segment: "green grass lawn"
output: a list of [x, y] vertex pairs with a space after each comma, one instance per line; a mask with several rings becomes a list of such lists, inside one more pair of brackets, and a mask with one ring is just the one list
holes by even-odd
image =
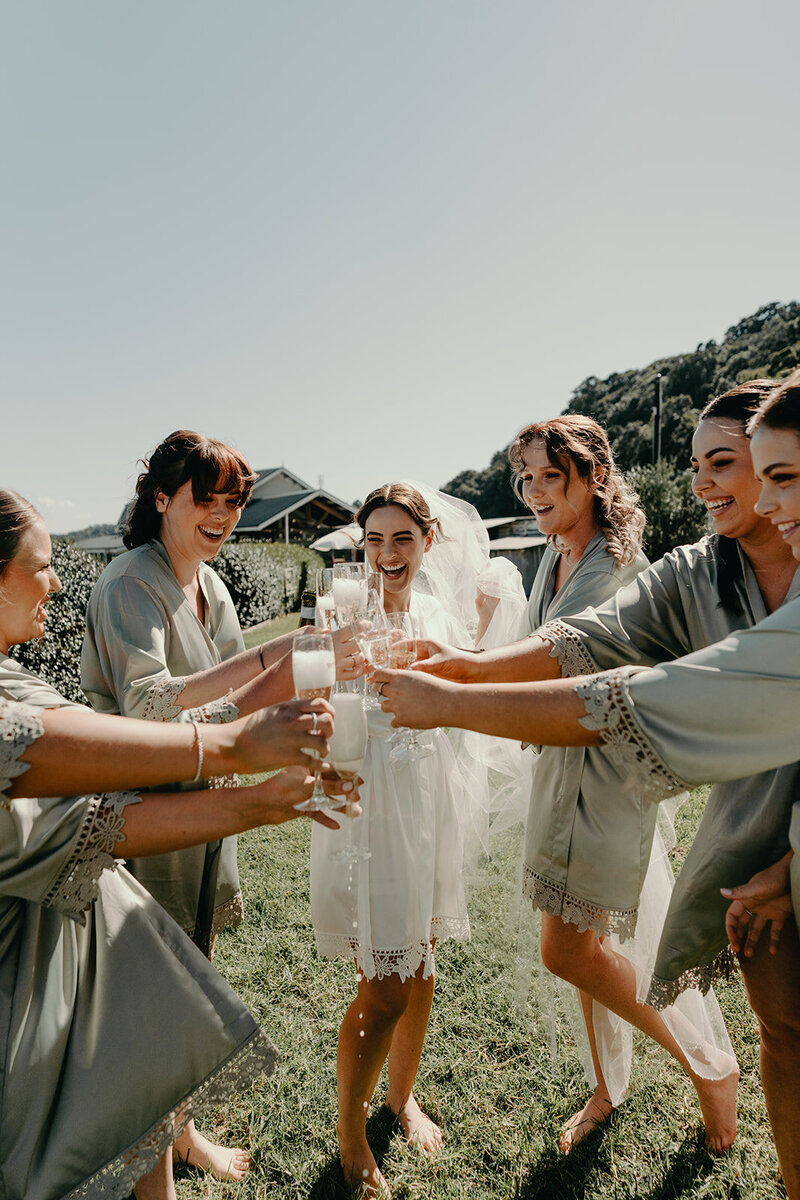
[[[667, 1200], [672, 1197], [767, 1198], [777, 1196], [777, 1167], [758, 1079], [756, 1030], [738, 979], [716, 989], [742, 1069], [737, 1142], [727, 1156], [715, 1161], [703, 1149], [694, 1091], [663, 1050], [638, 1037], [630, 1093], [606, 1129], [563, 1160], [555, 1149], [558, 1129], [588, 1094], [566, 1020], [557, 1019], [558, 1055], [554, 1060], [534, 1001], [520, 1015], [512, 999], [511, 965], [517, 942], [506, 899], [520, 854], [514, 835], [508, 835], [493, 877], [471, 895], [472, 942], [443, 944], [438, 954], [437, 994], [416, 1091], [419, 1101], [444, 1128], [447, 1146], [431, 1161], [408, 1148], [380, 1111], [381, 1081], [369, 1123], [370, 1139], [396, 1197], [432, 1200], [628, 1198]], [[346, 1195], [337, 1163], [335, 1065], [338, 1024], [354, 991], [353, 964], [317, 959], [308, 907], [309, 822], [297, 821], [281, 827], [251, 832], [240, 839], [240, 867], [247, 909], [244, 926], [219, 938], [215, 964], [254, 1012], [284, 1055], [278, 1071], [218, 1111], [215, 1131], [206, 1120], [203, 1131], [252, 1150], [255, 1162], [243, 1184], [223, 1184], [195, 1174], [178, 1180], [178, 1200], [236, 1196], [242, 1200], [333, 1200]], [[679, 814], [679, 840], [687, 846], [699, 817], [703, 798], [697, 793]]]

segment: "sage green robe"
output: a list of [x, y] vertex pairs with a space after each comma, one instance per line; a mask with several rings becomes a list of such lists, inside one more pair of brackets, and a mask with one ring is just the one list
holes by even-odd
[[[6, 1200], [75, 1200], [95, 1197], [116, 1200], [129, 1196], [136, 1180], [151, 1170], [184, 1126], [273, 1066], [277, 1053], [235, 994], [151, 896], [113, 857], [113, 849], [124, 835], [125, 807], [140, 800], [134, 793], [41, 799], [5, 799], [9, 784], [27, 768], [18, 758], [43, 732], [37, 712], [46, 707], [74, 706], [19, 667], [19, 693], [35, 697], [36, 707], [0, 699], [0, 1059], [0, 1194]], [[3, 663], [3, 696], [12, 690], [13, 669]]]
[[[641, 887], [648, 867], [656, 817], [656, 809], [628, 791], [613, 762], [598, 748], [542, 747], [536, 756], [526, 833], [523, 890], [538, 908], [598, 934], [616, 933], [622, 938], [634, 935]], [[629, 566], [619, 566], [608, 552], [604, 535], [597, 533], [557, 594], [554, 589], [560, 555], [547, 547], [533, 584], [524, 632], [535, 632], [542, 624], [583, 611], [589, 604], [601, 604], [648, 565], [642, 553]]]
[[[575, 689], [587, 710], [581, 724], [600, 733], [607, 753], [628, 776], [629, 788], [656, 803], [667, 796], [705, 782], [723, 782], [757, 774], [796, 762], [800, 741], [800, 598], [793, 598], [753, 628], [735, 632], [719, 642], [680, 659], [652, 667], [627, 666], [576, 682]], [[792, 890], [796, 915], [800, 919], [800, 801], [794, 802], [788, 834], [795, 853], [792, 863]]]
[[[751, 627], [768, 615], [752, 566], [736, 542], [713, 535], [693, 545], [679, 547], [643, 572], [605, 604], [548, 625], [538, 632], [554, 641], [554, 653], [567, 668], [563, 674], [588, 674], [627, 663], [650, 665], [680, 657], [718, 641], [735, 630]], [[782, 856], [788, 848], [789, 815], [793, 801], [800, 795], [800, 762], [716, 785], [709, 796], [697, 834], [674, 887], [659, 947], [648, 1001], [661, 1009], [689, 986], [707, 990], [716, 976], [731, 965], [724, 920], [728, 904], [718, 889], [741, 883]], [[799, 567], [786, 600], [800, 595]]]
[[[187, 677], [217, 665], [244, 650], [238, 619], [227, 588], [208, 564], [200, 563], [197, 578], [205, 599], [206, 623], [201, 623], [178, 582], [163, 544], [155, 540], [113, 559], [95, 584], [88, 606], [86, 633], [81, 656], [81, 686], [96, 711], [155, 720], [228, 721], [239, 715], [235, 705], [224, 699], [192, 709], [184, 709], [179, 699]], [[221, 842], [142, 859], [129, 860], [128, 867], [177, 922], [205, 948], [209, 936], [241, 921], [243, 912], [237, 865], [237, 838], [229, 837]]]

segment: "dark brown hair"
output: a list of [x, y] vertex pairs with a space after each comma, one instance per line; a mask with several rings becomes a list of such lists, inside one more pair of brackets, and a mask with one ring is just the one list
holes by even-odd
[[747, 429], [748, 435], [752, 435], [762, 425], [772, 429], [790, 430], [800, 436], [800, 368], [796, 368], [789, 376], [770, 393], [750, 420]]
[[557, 417], [545, 422], [533, 423], [522, 429], [509, 448], [509, 459], [513, 472], [514, 491], [522, 499], [522, 475], [525, 469], [524, 454], [530, 443], [538, 439], [543, 443], [548, 460], [568, 477], [573, 467], [582, 479], [593, 486], [596, 515], [601, 530], [605, 535], [609, 552], [619, 565], [631, 564], [640, 552], [645, 521], [637, 493], [630, 487], [614, 461], [606, 433], [596, 421], [583, 415], [576, 414]]
[[41, 519], [36, 509], [15, 491], [0, 488], [0, 577], [4, 574], [8, 565], [16, 556], [22, 536], [36, 521]]
[[241, 506], [246, 504], [257, 476], [245, 458], [229, 445], [191, 431], [178, 430], [162, 441], [148, 460], [143, 460], [144, 472], [139, 475], [136, 487], [136, 499], [128, 516], [123, 538], [125, 548], [132, 549], [160, 536], [161, 514], [157, 511], [155, 499], [157, 491], [171, 497], [186, 483], [191, 481], [194, 501], [198, 504], [214, 493], [238, 494]]
[[403, 508], [425, 535], [433, 530], [434, 540], [440, 540], [442, 536], [440, 521], [432, 516], [428, 505], [420, 493], [412, 485], [402, 482], [393, 482], [374, 489], [369, 495], [357, 513], [354, 520], [364, 529], [368, 518], [377, 509], [394, 505]]
[[706, 419], [732, 419], [746, 425], [766, 397], [778, 386], [778, 380], [761, 378], [748, 381], [717, 396], [707, 403], [699, 415], [698, 423]]

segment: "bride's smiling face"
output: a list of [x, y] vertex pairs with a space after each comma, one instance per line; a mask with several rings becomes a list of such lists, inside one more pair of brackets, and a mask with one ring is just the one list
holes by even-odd
[[425, 534], [405, 509], [398, 505], [390, 504], [373, 510], [365, 522], [365, 550], [370, 565], [383, 576], [385, 593], [391, 596], [403, 596], [408, 590], [422, 563], [424, 555], [431, 545], [433, 533]]

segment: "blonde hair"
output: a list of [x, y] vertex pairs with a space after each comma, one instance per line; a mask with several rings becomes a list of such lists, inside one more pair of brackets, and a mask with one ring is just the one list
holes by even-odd
[[569, 477], [572, 468], [592, 487], [598, 524], [606, 539], [608, 551], [619, 566], [633, 563], [641, 550], [645, 514], [639, 506], [639, 496], [630, 486], [616, 464], [605, 431], [593, 418], [576, 414], [557, 417], [548, 421], [529, 424], [521, 430], [509, 448], [509, 460], [513, 473], [513, 488], [522, 500], [522, 475], [525, 469], [524, 454], [531, 441], [542, 441], [549, 461]]

